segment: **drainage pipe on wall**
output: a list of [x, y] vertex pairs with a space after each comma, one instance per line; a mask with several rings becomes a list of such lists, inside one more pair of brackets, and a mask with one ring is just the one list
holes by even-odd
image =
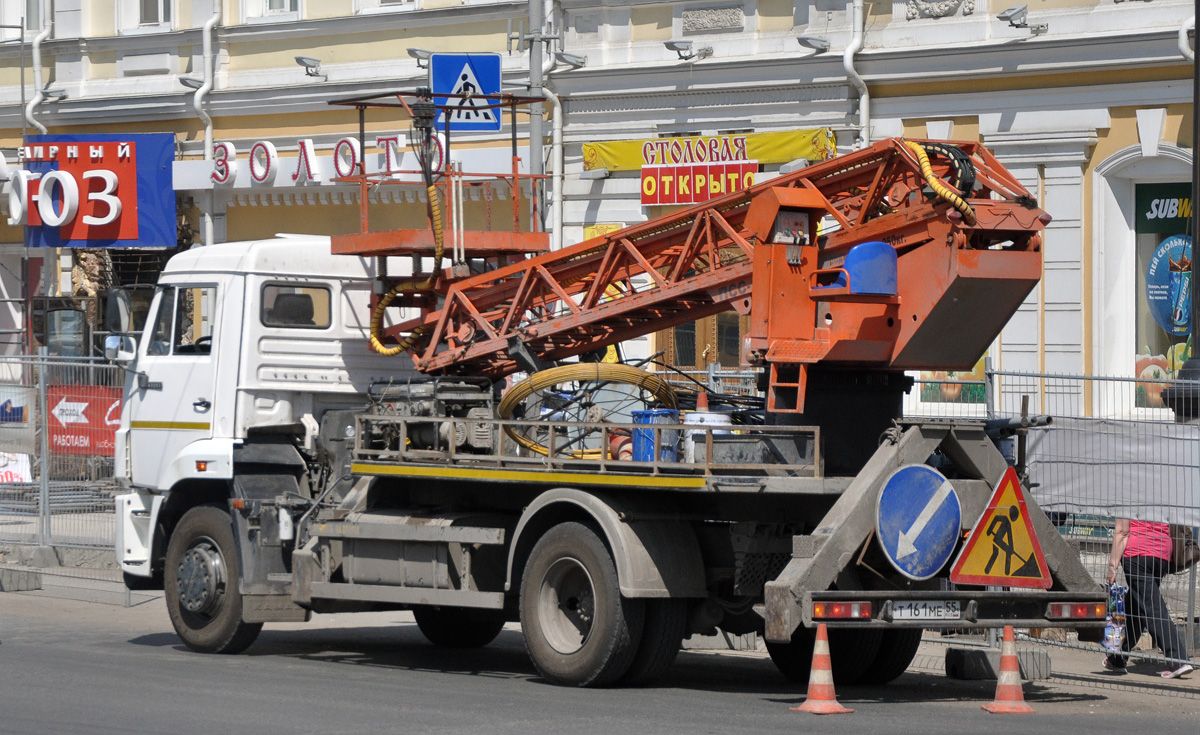
[[863, 48], [865, 28], [865, 19], [864, 0], [854, 0], [852, 8], [852, 16], [853, 34], [852, 39], [845, 51], [843, 58], [843, 65], [848, 78], [859, 94], [859, 119], [860, 133], [855, 145], [856, 150], [865, 147], [870, 144], [870, 96], [868, 88], [865, 82], [854, 66], [855, 55]]
[[48, 132], [47, 128], [34, 118], [34, 110], [45, 98], [43, 91], [43, 82], [41, 50], [41, 44], [50, 36], [54, 22], [49, 21], [32, 41], [32, 56], [34, 95], [25, 108], [25, 118], [28, 123], [38, 129], [42, 135]]
[[[194, 93], [193, 107], [204, 125], [204, 161], [212, 161], [214, 156], [213, 133], [212, 119], [204, 109], [204, 98], [212, 90], [214, 83], [212, 41], [216, 26], [221, 20], [221, 0], [213, 0], [213, 15], [205, 22], [202, 32], [202, 45], [203, 85]], [[215, 191], [210, 188], [207, 197], [207, 205], [202, 210], [202, 220], [203, 242], [205, 246], [213, 244], [214, 236], [213, 211], [215, 207]]]

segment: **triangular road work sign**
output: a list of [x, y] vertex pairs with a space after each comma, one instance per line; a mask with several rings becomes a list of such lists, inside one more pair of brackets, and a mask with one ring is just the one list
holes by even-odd
[[[498, 120], [495, 111], [488, 106], [492, 103], [482, 98], [475, 99], [472, 95], [485, 94], [480, 88], [480, 84], [470, 64], [466, 63], [462, 67], [450, 95], [464, 95], [464, 98], [458, 98], [448, 99], [446, 103], [452, 109], [448, 109], [451, 125], [458, 123], [478, 123], [495, 124]], [[445, 112], [438, 116], [441, 122]]]
[[988, 506], [973, 530], [953, 566], [949, 579], [956, 584], [987, 585], [1047, 589], [1052, 586], [1052, 579], [1026, 505], [1023, 491], [1014, 468], [1009, 467], [994, 491]]

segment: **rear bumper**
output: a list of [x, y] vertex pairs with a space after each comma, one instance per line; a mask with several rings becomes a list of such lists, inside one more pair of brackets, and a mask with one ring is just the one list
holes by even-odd
[[[805, 592], [800, 601], [803, 625], [810, 628], [821, 622], [832, 628], [884, 628], [967, 629], [1002, 627], [1006, 625], [1017, 627], [1066, 627], [1071, 628], [1104, 626], [1104, 618], [1086, 618], [1054, 619], [1047, 617], [1050, 603], [1106, 603], [1107, 595], [1098, 588], [1094, 593], [1031, 590], [981, 591], [835, 591]], [[961, 614], [960, 619], [950, 619], [894, 620], [891, 613], [895, 604], [904, 601], [959, 601]], [[867, 601], [871, 603], [871, 617], [867, 619], [814, 619], [813, 602], [856, 602]]]

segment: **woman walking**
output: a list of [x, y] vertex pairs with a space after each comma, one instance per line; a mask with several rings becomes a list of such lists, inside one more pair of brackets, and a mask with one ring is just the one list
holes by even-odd
[[[1118, 568], [1123, 568], [1129, 592], [1126, 601], [1126, 634], [1122, 649], [1129, 652], [1145, 630], [1149, 632], [1154, 645], [1162, 650], [1168, 659], [1174, 659], [1179, 665], [1176, 669], [1159, 672], [1163, 678], [1177, 678], [1194, 670], [1188, 662], [1187, 651], [1161, 594], [1160, 583], [1167, 571], [1172, 552], [1172, 543], [1168, 524], [1117, 518], [1115, 527], [1107, 577], [1109, 584], [1115, 583]], [[1126, 673], [1126, 655], [1109, 654], [1103, 662], [1104, 668], [1119, 673]]]

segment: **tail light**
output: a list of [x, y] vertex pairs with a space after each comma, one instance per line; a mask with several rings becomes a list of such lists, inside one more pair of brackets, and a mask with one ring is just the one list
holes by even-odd
[[870, 619], [872, 615], [872, 603], [867, 601], [859, 602], [813, 602], [813, 619]]
[[1060, 603], [1055, 602], [1048, 605], [1046, 615], [1047, 619], [1060, 620], [1082, 619], [1087, 620], [1103, 620], [1106, 616], [1106, 606], [1104, 602], [1081, 603], [1064, 602]]

